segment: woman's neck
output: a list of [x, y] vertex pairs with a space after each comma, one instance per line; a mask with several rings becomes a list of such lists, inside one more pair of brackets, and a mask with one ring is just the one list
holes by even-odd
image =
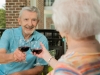
[[83, 52], [81, 53], [86, 52], [93, 52], [100, 51], [100, 46], [99, 48], [100, 45], [98, 41], [94, 38], [89, 38], [91, 39], [85, 39], [79, 40], [69, 39], [67, 45], [68, 43], [68, 48], [67, 52], [74, 52], [72, 51], [77, 52]]

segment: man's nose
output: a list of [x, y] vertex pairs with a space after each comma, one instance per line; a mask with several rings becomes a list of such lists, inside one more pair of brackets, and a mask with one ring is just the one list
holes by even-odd
[[28, 24], [31, 26], [32, 24], [32, 20], [31, 22], [30, 20]]

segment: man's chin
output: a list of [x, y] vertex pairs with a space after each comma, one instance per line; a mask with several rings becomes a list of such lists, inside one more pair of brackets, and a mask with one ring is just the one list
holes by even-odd
[[29, 35], [33, 34], [34, 31], [26, 31], [25, 34]]

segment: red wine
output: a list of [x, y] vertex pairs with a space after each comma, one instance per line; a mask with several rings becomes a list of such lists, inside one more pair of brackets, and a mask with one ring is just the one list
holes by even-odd
[[25, 52], [29, 50], [29, 47], [27, 46], [23, 46], [19, 47], [19, 50], [23, 52]]
[[36, 54], [40, 54], [42, 51], [42, 49], [31, 49], [31, 50], [34, 55], [34, 51]]

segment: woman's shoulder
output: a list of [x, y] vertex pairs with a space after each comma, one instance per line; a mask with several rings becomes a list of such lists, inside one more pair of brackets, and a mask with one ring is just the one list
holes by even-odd
[[90, 72], [92, 74], [93, 72], [94, 75], [99, 72], [100, 72], [100, 53], [79, 53], [75, 52], [77, 53], [72, 53], [68, 55], [63, 55], [59, 60], [59, 62], [63, 62], [67, 64], [68, 64], [76, 69], [77, 69], [83, 74]]
[[54, 70], [54, 75], [82, 75], [77, 69], [65, 63], [61, 62], [56, 66], [56, 68]]
[[[100, 53], [99, 52], [98, 53], [82, 53], [81, 55], [78, 55], [79, 56], [79, 60], [76, 62], [76, 64], [74, 63], [74, 65], [76, 65], [77, 68], [82, 74], [88, 75], [88, 74], [96, 75], [96, 74], [100, 74]], [[77, 65], [76, 65], [77, 64]]]

